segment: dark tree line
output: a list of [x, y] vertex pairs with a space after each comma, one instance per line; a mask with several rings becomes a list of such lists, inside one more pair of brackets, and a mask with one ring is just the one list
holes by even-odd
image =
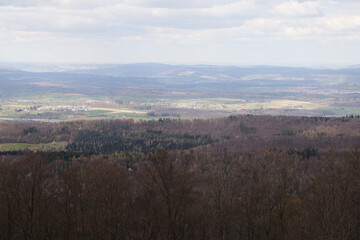
[[178, 152], [161, 150], [146, 155], [129, 169], [124, 164], [125, 159], [120, 159], [114, 155], [79, 156], [64, 164], [63, 160], [49, 161], [46, 154], [28, 152], [24, 155], [2, 156], [0, 163], [0, 239], [258, 239], [360, 239], [360, 156], [359, 147], [344, 152], [332, 150], [323, 156], [304, 159], [295, 154], [277, 150], [259, 151], [255, 153], [243, 152], [233, 153], [227, 150]]
[[151, 130], [131, 132], [121, 132], [117, 133], [113, 131], [102, 130], [100, 131], [80, 130], [72, 142], [67, 146], [67, 150], [73, 152], [104, 153], [110, 153], [124, 151], [151, 152], [155, 151], [158, 148], [169, 150], [183, 150], [193, 148], [197, 146], [207, 145], [214, 142], [209, 135], [191, 135], [187, 133], [179, 134], [181, 133], [165, 133], [162, 131]]

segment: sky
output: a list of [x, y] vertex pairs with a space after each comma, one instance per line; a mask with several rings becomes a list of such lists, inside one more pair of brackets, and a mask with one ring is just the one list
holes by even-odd
[[351, 65], [360, 64], [360, 0], [222, 0], [0, 0], [0, 62], [61, 63], [119, 63], [152, 62], [182, 64], [282, 65], [287, 66], [308, 66]]

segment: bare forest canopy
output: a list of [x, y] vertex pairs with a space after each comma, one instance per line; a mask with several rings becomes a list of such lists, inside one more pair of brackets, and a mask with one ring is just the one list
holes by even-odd
[[320, 69], [308, 68], [257, 66], [222, 66], [200, 65], [170, 65], [149, 63], [147, 64], [100, 65], [33, 65], [29, 64], [5, 65], [0, 68], [0, 118], [58, 120], [122, 118], [126, 117], [139, 118], [179, 117], [184, 118], [209, 118], [239, 114], [260, 114], [283, 115], [312, 116], [343, 116], [360, 113], [359, 101], [360, 97], [360, 66], [341, 68], [324, 68]]
[[342, 149], [352, 148], [359, 144], [360, 132], [360, 116], [357, 115], [339, 118], [319, 117], [301, 117], [242, 115], [211, 119], [186, 120], [165, 118], [156, 120], [144, 120], [134, 121], [133, 119], [62, 122], [55, 123], [31, 121], [0, 121], [0, 144], [4, 145], [9, 144], [27, 144], [31, 145], [48, 144], [67, 143], [60, 149], [72, 152], [105, 153], [111, 153], [124, 151], [139, 152], [153, 152], [159, 147], [168, 150], [184, 150], [199, 147], [210, 147], [220, 149], [242, 149], [246, 151], [270, 148], [286, 149], [295, 148], [314, 148], [327, 150], [331, 147]]
[[339, 118], [266, 116], [242, 115], [211, 119], [184, 120], [176, 119], [138, 120], [109, 120], [65, 122], [7, 121], [0, 122], [0, 236], [5, 239], [214, 239], [360, 239], [360, 119], [358, 115]]
[[5, 65], [0, 70], [0, 239], [171, 239], [223, 239], [360, 239], [360, 67], [322, 69], [258, 66], [230, 66], [143, 64], [109, 65]]

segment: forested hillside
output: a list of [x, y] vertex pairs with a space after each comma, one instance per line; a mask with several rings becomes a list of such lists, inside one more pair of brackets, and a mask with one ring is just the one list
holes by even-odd
[[9, 121], [0, 123], [1, 148], [14, 147], [0, 151], [0, 239], [324, 239], [360, 239], [360, 119], [355, 116], [337, 118], [264, 116], [242, 115], [208, 120], [183, 120], [165, 119], [135, 122], [131, 120], [60, 122], [59, 123], [15, 122]]

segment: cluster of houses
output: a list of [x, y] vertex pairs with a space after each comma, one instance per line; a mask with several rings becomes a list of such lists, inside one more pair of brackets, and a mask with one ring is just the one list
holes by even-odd
[[51, 111], [68, 112], [85, 112], [89, 111], [89, 107], [87, 106], [45, 106], [47, 107], [43, 107], [37, 108], [37, 110], [42, 111]]

